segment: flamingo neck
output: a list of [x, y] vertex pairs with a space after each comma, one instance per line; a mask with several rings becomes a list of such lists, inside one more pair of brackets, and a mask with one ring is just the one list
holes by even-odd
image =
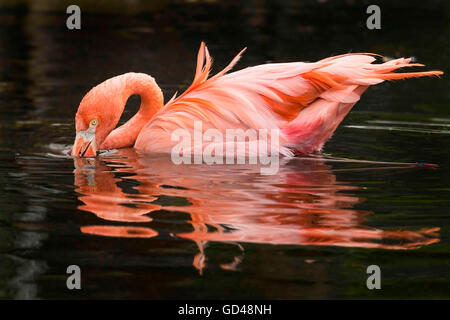
[[[137, 137], [144, 126], [149, 122], [156, 112], [162, 108], [163, 104], [163, 95], [161, 90], [152, 77], [146, 74], [140, 73], [128, 73], [110, 80], [117, 81], [114, 84], [118, 92], [122, 92], [121, 96], [118, 97], [119, 101], [117, 112], [119, 116], [116, 123], [118, 122], [127, 102], [128, 98], [133, 95], [139, 95], [141, 98], [141, 103], [139, 111], [129, 120], [124, 124], [111, 132], [100, 146], [100, 149], [116, 149], [134, 146]], [[119, 88], [116, 87], [118, 84]]]

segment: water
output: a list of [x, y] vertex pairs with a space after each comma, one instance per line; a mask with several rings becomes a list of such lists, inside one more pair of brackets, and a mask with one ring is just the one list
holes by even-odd
[[[136, 70], [155, 76], [167, 99], [188, 86], [193, 76], [196, 51], [201, 40], [207, 41], [218, 72], [244, 45], [249, 47], [238, 68], [272, 61], [317, 60], [333, 54], [361, 51], [378, 52], [392, 57], [413, 56], [432, 69], [449, 69], [449, 4], [443, 1], [403, 3], [394, 1], [383, 6], [383, 30], [365, 30], [365, 7], [345, 1], [331, 4], [264, 1], [260, 4], [159, 2], [152, 6], [141, 4], [106, 9], [84, 5], [82, 31], [65, 30], [65, 5], [21, 2], [0, 6], [0, 299], [107, 298], [450, 298], [449, 253], [450, 152], [447, 146], [450, 130], [448, 79], [414, 79], [383, 84], [369, 89], [320, 154], [282, 162], [276, 176], [261, 176], [258, 166], [176, 166], [164, 155], [140, 155], [130, 148], [94, 159], [74, 159], [65, 155], [74, 139], [74, 115], [81, 97], [94, 85], [114, 75]], [[82, 290], [76, 292], [66, 289], [66, 268], [74, 263], [82, 269]], [[378, 264], [382, 271], [382, 291], [366, 289], [366, 266]], [[333, 161], [341, 158], [390, 162], [418, 162], [439, 164], [437, 169], [414, 166]], [[138, 98], [131, 98], [123, 119], [129, 118], [140, 104]]]

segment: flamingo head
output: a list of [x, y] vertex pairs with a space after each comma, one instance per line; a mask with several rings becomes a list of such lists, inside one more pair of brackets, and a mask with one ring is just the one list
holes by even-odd
[[105, 82], [95, 87], [88, 92], [81, 102], [75, 118], [76, 132], [75, 141], [71, 152], [72, 156], [83, 157], [95, 157], [99, 148], [108, 135], [116, 126], [123, 110], [123, 103], [120, 98], [121, 94], [114, 86], [109, 85], [108, 81]]
[[77, 131], [75, 141], [72, 150], [72, 156], [83, 157], [95, 157], [97, 153], [98, 148], [98, 144], [96, 140], [96, 134], [97, 128], [99, 121], [94, 117], [89, 123], [88, 127], [84, 130], [82, 129], [78, 130], [78, 128], [86, 128], [84, 122], [80, 121], [83, 124], [78, 125], [78, 120], [76, 125]]

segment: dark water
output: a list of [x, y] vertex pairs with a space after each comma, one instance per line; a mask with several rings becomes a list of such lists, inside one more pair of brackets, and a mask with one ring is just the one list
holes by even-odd
[[[207, 41], [218, 72], [244, 45], [249, 48], [237, 68], [269, 62], [310, 61], [350, 51], [376, 52], [391, 57], [412, 56], [432, 69], [449, 69], [449, 3], [445, 1], [414, 2], [392, 1], [382, 5], [382, 30], [370, 31], [365, 28], [367, 2], [348, 1], [292, 1], [232, 2], [154, 2], [132, 1], [104, 8], [82, 0], [82, 30], [67, 31], [64, 0], [59, 6], [49, 1], [6, 1], [0, 8], [0, 298], [289, 298], [450, 298], [450, 210], [450, 152], [448, 146], [450, 127], [449, 83], [445, 74], [441, 79], [414, 79], [383, 84], [369, 89], [326, 146], [323, 154], [283, 162], [277, 175], [263, 177], [256, 166], [176, 166], [165, 156], [142, 156], [129, 149], [93, 160], [77, 159], [62, 156], [74, 139], [74, 114], [83, 95], [94, 85], [110, 77], [133, 70], [154, 75], [168, 100], [176, 90], [184, 90], [193, 78], [195, 57], [200, 41]], [[326, 160], [340, 157], [378, 161], [436, 163], [437, 169]], [[66, 288], [66, 267], [77, 264], [82, 269], [82, 291], [71, 291]], [[379, 264], [382, 274], [382, 290], [366, 289], [366, 267]], [[137, 108], [139, 99], [131, 99], [124, 117], [129, 118]]]

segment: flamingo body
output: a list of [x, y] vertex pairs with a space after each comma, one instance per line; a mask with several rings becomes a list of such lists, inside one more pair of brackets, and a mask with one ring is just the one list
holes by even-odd
[[[163, 95], [153, 78], [143, 73], [129, 73], [109, 79], [93, 89], [83, 98], [76, 116], [77, 135], [72, 154], [78, 156], [93, 156], [98, 149], [114, 149], [133, 146], [140, 151], [169, 153], [178, 142], [172, 140], [172, 133], [178, 129], [184, 129], [194, 135], [196, 121], [202, 122], [202, 130], [215, 129], [224, 132], [228, 129], [279, 129], [279, 142], [282, 154], [289, 155], [320, 150], [363, 93], [369, 86], [388, 80], [425, 76], [440, 75], [441, 71], [402, 73], [393, 73], [394, 69], [423, 65], [410, 63], [411, 59], [400, 58], [380, 64], [372, 64], [375, 60], [372, 54], [348, 54], [327, 58], [314, 63], [294, 62], [261, 65], [226, 74], [237, 62], [245, 49], [238, 54], [224, 70], [209, 78], [212, 60], [203, 42], [198, 55], [196, 72], [193, 83], [184, 93], [163, 105]], [[139, 112], [124, 125], [115, 128], [128, 98], [133, 94], [140, 94], [142, 102]], [[90, 130], [96, 132], [91, 141], [80, 134]], [[201, 150], [217, 141], [200, 141]], [[98, 125], [92, 127], [92, 119], [98, 119]], [[256, 151], [246, 149], [247, 153]]]

